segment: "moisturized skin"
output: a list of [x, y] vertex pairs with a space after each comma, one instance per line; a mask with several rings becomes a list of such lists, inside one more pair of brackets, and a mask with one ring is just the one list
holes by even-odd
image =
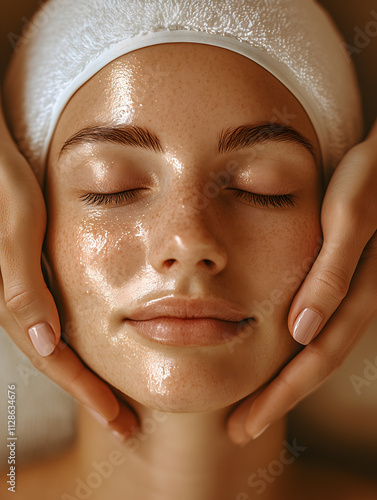
[[[143, 405], [169, 412], [191, 412], [215, 410], [228, 406], [253, 392], [269, 380], [299, 349], [287, 331], [287, 313], [292, 299], [317, 252], [320, 235], [319, 213], [322, 193], [322, 181], [317, 138], [305, 111], [288, 90], [264, 69], [242, 56], [217, 47], [181, 43], [148, 47], [123, 56], [107, 66], [75, 93], [62, 114], [51, 145], [45, 188], [49, 218], [46, 252], [52, 268], [52, 286], [61, 313], [63, 329], [70, 343], [87, 365], [115, 388]], [[239, 335], [214, 345], [167, 345], [144, 337], [126, 320], [139, 305], [162, 296], [220, 298], [237, 306], [248, 320]], [[132, 126], [146, 129], [155, 139], [155, 150], [95, 139], [80, 141], [76, 138], [61, 151], [65, 142], [82, 129], [100, 126], [122, 129]], [[269, 127], [267, 140], [245, 148], [218, 152], [219, 140], [227, 130], [246, 125]], [[272, 138], [273, 130], [291, 127], [313, 145], [313, 155], [305, 145], [292, 140], [277, 141]]]

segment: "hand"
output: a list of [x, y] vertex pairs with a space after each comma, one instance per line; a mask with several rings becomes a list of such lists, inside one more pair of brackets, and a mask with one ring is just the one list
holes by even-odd
[[232, 413], [228, 421], [228, 432], [233, 442], [241, 444], [259, 436], [271, 423], [282, 417], [301, 400], [316, 389], [345, 359], [377, 314], [377, 122], [368, 139], [351, 149], [336, 169], [327, 189], [322, 208], [321, 221], [324, 239], [322, 248], [313, 266], [293, 300], [288, 319], [289, 330], [296, 341], [307, 346], [294, 357], [272, 381], [256, 393], [245, 399]]
[[41, 251], [46, 225], [46, 209], [41, 189], [30, 167], [18, 151], [7, 130], [0, 108], [0, 272], [0, 323], [20, 349], [26, 354], [36, 368], [41, 371], [77, 399], [108, 422], [107, 427], [120, 435], [128, 435], [137, 425], [137, 419], [133, 412], [118, 400], [108, 386], [84, 365], [75, 353], [60, 338], [60, 324], [57, 309], [53, 298], [44, 281], [41, 269]]

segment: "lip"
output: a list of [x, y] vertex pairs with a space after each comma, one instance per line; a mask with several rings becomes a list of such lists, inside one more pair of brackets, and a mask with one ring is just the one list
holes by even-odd
[[135, 309], [124, 321], [135, 328], [140, 334], [149, 339], [163, 344], [179, 346], [206, 346], [220, 344], [231, 340], [240, 334], [249, 326], [249, 322], [253, 318], [248, 318], [246, 313], [242, 311], [234, 305], [224, 300], [211, 298], [202, 299], [198, 298], [189, 300], [183, 298], [166, 297], [153, 300]]

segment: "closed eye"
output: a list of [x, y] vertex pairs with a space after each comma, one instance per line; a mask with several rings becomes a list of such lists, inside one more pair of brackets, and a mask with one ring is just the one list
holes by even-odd
[[[292, 194], [276, 195], [259, 194], [237, 189], [228, 188], [235, 192], [235, 197], [242, 200], [257, 206], [268, 208], [290, 208], [295, 206], [297, 200], [296, 196]], [[87, 205], [102, 206], [119, 206], [135, 200], [138, 196], [138, 192], [143, 191], [143, 189], [135, 189], [114, 193], [87, 193], [79, 198]]]
[[259, 194], [237, 189], [232, 189], [235, 193], [235, 197], [242, 200], [253, 204], [261, 207], [270, 208], [290, 208], [296, 206], [297, 198], [294, 194], [275, 195]]
[[125, 191], [114, 193], [88, 193], [80, 197], [83, 202], [88, 205], [101, 206], [115, 206], [124, 204], [128, 202], [137, 198], [137, 191], [140, 191], [140, 189], [134, 189], [132, 190]]

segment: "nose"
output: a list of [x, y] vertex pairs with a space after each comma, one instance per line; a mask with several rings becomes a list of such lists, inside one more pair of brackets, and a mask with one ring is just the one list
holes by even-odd
[[193, 208], [189, 202], [177, 210], [177, 204], [172, 214], [168, 209], [164, 216], [160, 213], [159, 221], [150, 231], [151, 240], [149, 260], [152, 266], [159, 272], [188, 277], [202, 272], [208, 275], [215, 275], [225, 268], [227, 261], [226, 247], [220, 241], [221, 237], [220, 224], [215, 213], [210, 214], [207, 206], [206, 214]]

